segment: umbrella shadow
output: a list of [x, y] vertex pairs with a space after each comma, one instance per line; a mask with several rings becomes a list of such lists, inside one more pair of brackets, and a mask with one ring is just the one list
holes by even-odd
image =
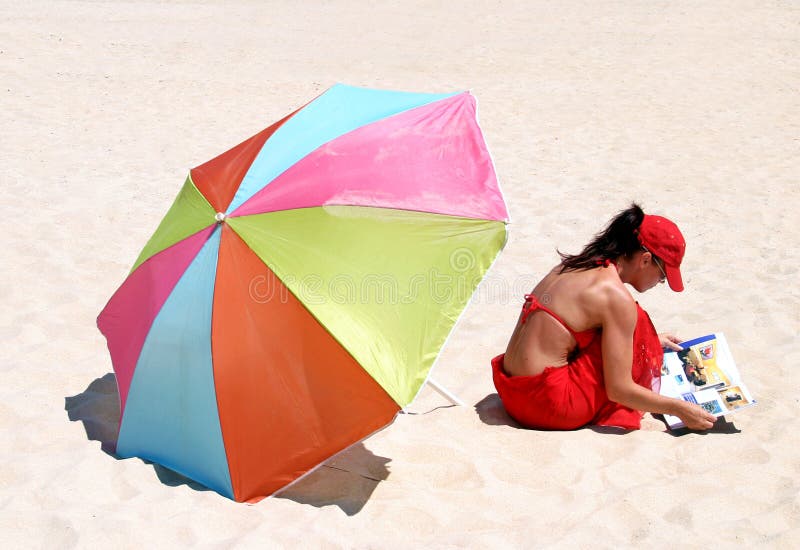
[[[389, 477], [388, 458], [375, 455], [360, 442], [331, 458], [319, 467], [279, 493], [274, 497], [289, 499], [302, 504], [307, 504], [317, 507], [336, 505], [346, 514], [352, 516], [362, 509], [379, 483]], [[120, 406], [116, 377], [112, 372], [91, 382], [84, 392], [77, 395], [65, 397], [65, 407], [69, 420], [82, 422], [88, 439], [100, 442], [102, 451], [117, 460], [124, 460], [115, 453], [118, 438]], [[157, 477], [163, 484], [172, 487], [184, 485], [196, 491], [210, 491], [207, 487], [165, 467], [142, 458], [144, 463], [152, 466]]]
[[476, 403], [474, 407], [480, 419], [484, 424], [491, 425], [505, 425], [522, 429], [524, 428], [512, 418], [506, 411], [498, 394], [494, 393], [488, 395], [480, 401]]
[[[78, 395], [65, 397], [65, 407], [70, 421], [82, 421], [88, 439], [94, 441], [100, 441], [102, 451], [117, 460], [124, 460], [115, 453], [118, 437], [120, 410], [120, 404], [116, 379], [114, 373], [109, 373], [92, 381], [86, 389]], [[210, 491], [207, 487], [165, 467], [147, 460], [141, 459], [144, 463], [152, 466], [157, 477], [163, 484], [173, 487], [185, 485], [197, 491]]]
[[320, 508], [331, 505], [338, 506], [348, 517], [359, 513], [379, 484], [388, 478], [390, 472], [387, 466], [391, 459], [376, 455], [367, 449], [361, 441], [333, 457], [288, 487], [273, 496], [274, 498], [289, 499], [301, 504], [305, 504]]
[[88, 440], [100, 441], [102, 450], [115, 458], [120, 459], [115, 453], [118, 435], [118, 428], [120, 413], [120, 405], [115, 375], [111, 372], [91, 382], [84, 392], [74, 396], [65, 397], [65, 407], [70, 421], [82, 421]]

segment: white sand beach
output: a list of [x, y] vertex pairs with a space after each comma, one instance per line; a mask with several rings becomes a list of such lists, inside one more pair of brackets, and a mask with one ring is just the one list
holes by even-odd
[[[744, 547], [797, 548], [800, 544], [800, 246], [800, 3], [787, 1], [518, 2], [330, 2], [175, 2], [0, 2], [0, 187], [3, 205], [0, 397], [0, 540], [2, 548], [339, 548]], [[125, 277], [179, 190], [189, 170], [276, 121], [335, 83], [420, 92], [471, 91], [479, 100], [479, 115], [512, 217], [509, 242], [451, 336], [433, 375], [468, 404], [454, 408], [428, 387], [392, 425], [346, 451], [280, 494], [253, 505], [237, 504], [158, 465], [109, 454], [119, 412], [111, 361], [94, 319]], [[545, 432], [520, 429], [504, 412], [491, 381], [490, 358], [504, 350], [526, 290], [557, 261], [556, 248], [575, 253], [612, 215], [634, 201], [679, 223], [689, 243], [683, 269], [687, 291], [675, 295], [664, 285], [637, 297], [658, 328], [688, 337], [722, 330], [758, 405], [727, 418], [707, 433], [671, 434], [660, 421], [646, 414], [641, 431], [621, 434], [608, 430]]]

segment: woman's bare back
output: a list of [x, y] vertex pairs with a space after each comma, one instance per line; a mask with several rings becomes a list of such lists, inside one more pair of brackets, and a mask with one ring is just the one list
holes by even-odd
[[[532, 312], [526, 319], [521, 313], [507, 347], [504, 364], [504, 368], [508, 374], [514, 376], [539, 374], [547, 367], [561, 367], [567, 364], [577, 345], [576, 337], [553, 316], [542, 310]], [[609, 283], [622, 285], [613, 267], [559, 273], [560, 266], [556, 266], [537, 284], [532, 293], [542, 305], [551, 310], [569, 327], [577, 333], [600, 329], [600, 321], [587, 306], [600, 285]]]

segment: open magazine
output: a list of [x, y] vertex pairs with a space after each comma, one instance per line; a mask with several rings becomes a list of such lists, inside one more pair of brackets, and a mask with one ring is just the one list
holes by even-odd
[[[716, 333], [681, 343], [682, 351], [665, 351], [661, 374], [660, 394], [668, 396], [683, 399], [701, 406], [716, 417], [722, 416], [752, 405], [756, 402], [747, 388], [742, 382], [723, 333]], [[683, 423], [677, 416], [663, 415], [670, 429], [685, 427]]]

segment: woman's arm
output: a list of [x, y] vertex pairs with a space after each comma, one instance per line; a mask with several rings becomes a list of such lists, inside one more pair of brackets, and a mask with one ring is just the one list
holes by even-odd
[[605, 387], [609, 399], [630, 408], [653, 413], [668, 414], [679, 417], [689, 429], [703, 430], [712, 427], [715, 417], [699, 406], [682, 400], [659, 395], [635, 383], [632, 378], [632, 370], [633, 336], [637, 320], [636, 306], [628, 296], [618, 296], [615, 289], [609, 289], [606, 305], [602, 314], [602, 349], [604, 369]]

